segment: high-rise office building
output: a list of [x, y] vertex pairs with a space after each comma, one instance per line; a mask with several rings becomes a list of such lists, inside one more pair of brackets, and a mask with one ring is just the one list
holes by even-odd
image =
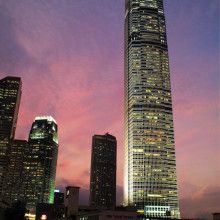
[[110, 134], [106, 133], [105, 135], [94, 135], [92, 138], [92, 146], [91, 161], [90, 184], [90, 196], [89, 200], [90, 206], [95, 207], [114, 207], [116, 203], [116, 165], [117, 143], [116, 138]]
[[124, 78], [125, 86], [124, 116], [125, 124], [125, 153], [124, 176], [124, 205], [136, 205], [139, 211], [147, 216], [158, 217], [179, 217], [176, 166], [174, 135], [172, 105], [167, 42], [163, 4], [163, 0], [125, 0], [125, 74]]
[[64, 193], [60, 192], [60, 190], [56, 189], [55, 188], [54, 197], [54, 206], [57, 217], [61, 218], [61, 216], [62, 218], [65, 212], [64, 197]]
[[16, 128], [18, 113], [20, 103], [22, 82], [20, 78], [18, 77], [7, 77], [0, 80], [0, 195], [4, 196], [6, 187], [7, 179], [8, 168], [10, 157], [11, 146], [13, 142], [14, 137]]
[[33, 215], [36, 211], [36, 203], [54, 203], [54, 196], [55, 182], [57, 161], [58, 151], [58, 141], [57, 124], [55, 120], [50, 116], [42, 116], [40, 117], [36, 117], [34, 121], [29, 135], [28, 146], [28, 151], [24, 160], [23, 186], [23, 193], [24, 199], [27, 203], [27, 208]]
[[27, 151], [28, 145], [26, 140], [14, 140], [11, 148], [10, 157], [10, 163], [8, 169], [8, 176], [7, 180], [5, 197], [10, 199], [12, 202], [17, 200], [21, 200], [22, 198], [22, 193], [21, 189], [22, 189], [23, 176], [22, 170], [23, 172], [23, 164], [25, 155]]

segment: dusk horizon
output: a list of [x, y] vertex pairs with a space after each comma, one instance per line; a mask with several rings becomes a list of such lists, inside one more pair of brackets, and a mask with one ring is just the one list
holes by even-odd
[[[22, 77], [22, 93], [15, 138], [28, 140], [30, 130], [36, 116], [51, 116], [57, 121], [59, 146], [56, 179], [56, 188], [63, 192], [66, 186], [80, 186], [80, 205], [87, 205], [89, 201], [90, 173], [92, 141], [92, 136], [108, 133], [116, 137], [117, 141], [117, 205], [123, 205], [124, 120], [124, 0], [120, 0], [48, 1], [9, 0], [0, 2], [0, 22], [3, 30], [0, 34], [0, 79], [10, 76]], [[174, 131], [176, 150], [177, 178], [180, 213], [182, 218], [211, 218], [211, 213], [220, 212], [219, 137], [219, 13], [219, 0], [184, 0], [180, 2], [164, 0], [164, 9], [168, 42], [173, 111]]]

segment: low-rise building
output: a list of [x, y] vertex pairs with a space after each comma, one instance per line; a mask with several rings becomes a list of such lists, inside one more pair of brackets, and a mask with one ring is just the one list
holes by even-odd
[[88, 207], [81, 208], [83, 207], [79, 207], [79, 211], [78, 215], [76, 219], [79, 220], [106, 220], [111, 219], [111, 220], [115, 219], [122, 220], [137, 220], [137, 215], [138, 215], [136, 207], [116, 207], [113, 209], [93, 209]]

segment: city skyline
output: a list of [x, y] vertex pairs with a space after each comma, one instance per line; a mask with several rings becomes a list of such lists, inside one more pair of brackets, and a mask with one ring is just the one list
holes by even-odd
[[[52, 115], [58, 122], [60, 129], [60, 148], [57, 171], [57, 187], [76, 184], [83, 188], [82, 194], [88, 196], [89, 180], [90, 153], [91, 143], [91, 136], [97, 133], [102, 134], [109, 132], [116, 136], [118, 143], [118, 149], [119, 159], [123, 154], [123, 41], [124, 1], [96, 1], [92, 4], [88, 0], [74, 4], [56, 1], [52, 3], [40, 1], [34, 3], [23, 1], [19, 5], [14, 1], [1, 2], [1, 19], [5, 32], [1, 34], [1, 52], [0, 79], [10, 75], [22, 77], [23, 85], [23, 91], [16, 133], [16, 139], [27, 139], [31, 123], [36, 115]], [[202, 206], [206, 212], [216, 205], [212, 204], [206, 210], [203, 201], [216, 200], [214, 195], [217, 191], [218, 117], [218, 67], [218, 32], [218, 1], [189, 1], [185, 0], [180, 3], [165, 1], [166, 22], [167, 26], [171, 76], [173, 93], [174, 121], [177, 155], [177, 171], [180, 200], [180, 207], [190, 214], [199, 212], [198, 206]], [[119, 203], [121, 203], [122, 175], [123, 161], [118, 160], [118, 189]], [[75, 173], [71, 172], [71, 167], [80, 167]], [[72, 161], [72, 157], [78, 158]], [[80, 154], [82, 159], [78, 159]], [[195, 211], [191, 211], [194, 206]]]

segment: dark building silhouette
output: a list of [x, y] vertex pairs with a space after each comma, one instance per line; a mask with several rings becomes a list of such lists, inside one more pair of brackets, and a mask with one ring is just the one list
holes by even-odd
[[211, 214], [213, 215], [213, 220], [219, 220], [220, 218], [220, 213], [215, 213]]
[[29, 135], [28, 146], [28, 151], [24, 160], [23, 183], [23, 193], [24, 199], [27, 203], [27, 208], [31, 213], [36, 214], [36, 203], [43, 203], [54, 204], [54, 197], [55, 181], [57, 161], [58, 149], [58, 140], [57, 125], [55, 120], [50, 116], [43, 116], [41, 117], [36, 117], [34, 121]]
[[42, 203], [37, 203], [36, 210], [36, 220], [40, 220], [44, 217], [42, 216], [46, 216], [46, 219], [59, 219], [63, 218], [65, 208], [64, 203], [64, 193], [62, 193], [58, 190], [55, 190], [54, 195], [54, 204]]
[[125, 39], [124, 43], [125, 61], [125, 75], [124, 80], [125, 96], [124, 105], [125, 139], [124, 178], [124, 206], [135, 205], [140, 213], [144, 213], [148, 217], [160, 217], [179, 218], [176, 166], [174, 133], [172, 103], [169, 66], [167, 41], [163, 0], [125, 0]]
[[28, 144], [26, 140], [14, 140], [11, 149], [10, 158], [10, 162], [8, 170], [8, 178], [6, 188], [6, 192], [5, 196], [11, 200], [12, 202], [14, 201], [21, 200], [22, 198], [22, 187], [23, 175], [22, 170], [23, 172], [23, 166], [24, 158], [28, 148]]
[[94, 135], [92, 138], [92, 145], [91, 162], [90, 185], [90, 195], [89, 202], [90, 206], [95, 207], [108, 207], [106, 208], [114, 207], [116, 203], [116, 165], [117, 143], [116, 138], [110, 134], [106, 133], [105, 135]]
[[58, 219], [55, 212], [55, 208], [54, 204], [42, 203], [37, 203], [36, 210], [36, 216], [35, 220], [50, 219], [52, 220], [53, 218], [53, 220]]
[[0, 195], [5, 195], [6, 186], [7, 180], [8, 167], [10, 159], [11, 146], [12, 146], [14, 138], [16, 127], [19, 108], [21, 95], [21, 89], [22, 85], [21, 78], [17, 77], [7, 77], [0, 80]]
[[[137, 209], [136, 207], [116, 207], [111, 209], [107, 209], [103, 207], [97, 208], [93, 207], [79, 206], [79, 208], [78, 219], [85, 220], [111, 220], [115, 219], [126, 220], [139, 220], [137, 217], [138, 216]], [[144, 220], [145, 219], [140, 219], [140, 220]]]
[[66, 192], [65, 209], [65, 216], [68, 220], [70, 218], [75, 219], [76, 215], [78, 214], [79, 206], [79, 193], [80, 187], [71, 186], [67, 186], [66, 188]]
[[64, 198], [64, 193], [62, 193], [58, 190], [55, 189], [54, 196], [54, 204], [56, 215], [56, 216], [60, 218], [61, 217], [63, 217], [65, 211]]

